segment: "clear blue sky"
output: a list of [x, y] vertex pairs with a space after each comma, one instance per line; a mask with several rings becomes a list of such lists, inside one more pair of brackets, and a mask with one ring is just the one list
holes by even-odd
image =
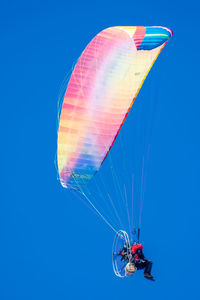
[[[117, 1], [40, 1], [1, 1], [0, 8], [1, 54], [1, 173], [0, 205], [0, 300], [30, 299], [83, 300], [104, 299], [160, 299], [164, 300], [187, 299], [199, 299], [199, 253], [200, 249], [199, 200], [199, 113], [200, 109], [199, 98], [199, 3], [195, 1], [135, 1], [131, 0]], [[139, 96], [141, 101], [147, 95], [153, 80], [158, 100], [150, 157], [149, 174], [144, 202], [143, 231], [142, 239], [144, 243], [146, 255], [154, 261], [153, 272], [157, 280], [154, 284], [142, 278], [142, 273], [138, 273], [134, 278], [122, 280], [114, 276], [111, 263], [111, 250], [113, 239], [113, 232], [85, 205], [70, 193], [62, 188], [56, 178], [54, 159], [56, 148], [56, 139], [57, 101], [60, 87], [63, 79], [86, 45], [98, 32], [107, 27], [117, 25], [160, 25], [169, 27], [174, 31], [174, 35], [161, 54]]]

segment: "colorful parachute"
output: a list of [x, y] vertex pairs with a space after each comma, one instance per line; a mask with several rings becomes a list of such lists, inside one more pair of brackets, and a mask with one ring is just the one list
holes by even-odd
[[95, 37], [84, 50], [75, 67], [71, 76], [64, 98], [60, 119], [58, 137], [57, 158], [60, 181], [63, 186], [68, 188], [79, 189], [88, 182], [99, 169], [111, 148], [130, 109], [148, 73], [157, 57], [169, 39], [172, 35], [172, 31], [164, 27], [150, 27], [139, 26], [135, 27], [112, 27], [104, 30]]

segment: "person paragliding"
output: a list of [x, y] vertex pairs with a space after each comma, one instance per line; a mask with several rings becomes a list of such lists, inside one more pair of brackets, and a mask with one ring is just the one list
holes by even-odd
[[143, 245], [135, 242], [135, 243], [130, 246], [130, 249], [128, 249], [127, 245], [124, 245], [123, 247], [119, 253], [120, 256], [121, 254], [121, 261], [124, 261], [129, 260], [125, 268], [126, 273], [131, 275], [132, 274], [137, 270], [141, 270], [144, 269], [144, 276], [145, 278], [150, 280], [155, 281], [154, 277], [151, 274], [152, 265], [152, 261], [145, 258], [143, 251]]
[[[137, 244], [131, 244], [126, 229], [132, 225], [137, 224], [137, 220], [133, 220], [133, 213], [129, 215], [129, 210], [133, 210], [133, 181], [132, 190], [128, 195], [124, 181], [119, 181], [112, 166], [113, 179], [120, 193], [119, 208], [117, 201], [113, 201], [106, 191], [105, 197], [109, 198], [111, 208], [104, 210], [103, 203], [108, 204], [107, 198], [103, 199], [105, 194], [101, 192], [101, 197], [95, 197], [87, 185], [91, 182], [92, 191], [96, 190], [91, 180], [99, 170], [109, 154], [142, 86], [145, 79], [159, 54], [173, 34], [169, 28], [161, 26], [116, 26], [104, 29], [93, 38], [81, 54], [73, 70], [65, 91], [60, 99], [63, 103], [59, 116], [59, 123], [57, 143], [57, 161], [56, 166], [60, 182], [63, 187], [70, 190], [83, 197], [97, 214], [116, 235], [113, 244], [112, 258], [113, 270], [116, 276], [121, 277], [133, 274], [136, 269], [144, 269], [144, 275], [147, 279], [154, 280], [151, 274], [152, 262], [146, 259], [143, 253], [143, 247], [137, 238]], [[143, 176], [144, 162], [144, 153], [143, 158], [141, 189], [141, 203], [143, 203], [144, 193], [143, 189], [145, 176]], [[124, 196], [120, 188], [120, 183], [124, 184]], [[127, 200], [132, 192], [132, 202]], [[142, 205], [140, 205], [140, 218], [142, 211]], [[123, 214], [127, 210], [127, 218]], [[134, 164], [134, 169], [140, 171]], [[102, 190], [98, 186], [98, 192]], [[116, 216], [116, 220], [111, 216]], [[123, 209], [124, 203], [126, 207]]]

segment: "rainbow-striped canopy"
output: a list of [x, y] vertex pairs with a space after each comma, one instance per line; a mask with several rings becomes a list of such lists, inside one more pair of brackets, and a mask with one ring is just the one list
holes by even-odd
[[57, 156], [59, 176], [62, 186], [70, 188], [79, 189], [88, 182], [99, 169], [112, 146], [129, 111], [148, 73], [157, 57], [169, 39], [172, 35], [172, 31], [164, 27], [150, 27], [139, 26], [135, 27], [112, 27], [104, 30], [97, 34], [84, 50], [77, 63], [70, 78], [64, 98], [60, 119], [58, 138]]

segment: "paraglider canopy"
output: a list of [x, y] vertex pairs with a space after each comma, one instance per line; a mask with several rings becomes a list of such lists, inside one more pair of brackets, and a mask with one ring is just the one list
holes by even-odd
[[162, 49], [172, 35], [172, 31], [164, 27], [149, 27], [139, 26], [125, 27], [121, 26], [108, 28], [97, 34], [84, 50], [78, 61], [70, 78], [64, 98], [60, 119], [58, 138], [57, 157], [59, 177], [62, 185], [67, 188], [71, 188], [81, 190], [84, 185], [88, 182], [99, 169], [111, 148], [134, 101], [151, 67]]

